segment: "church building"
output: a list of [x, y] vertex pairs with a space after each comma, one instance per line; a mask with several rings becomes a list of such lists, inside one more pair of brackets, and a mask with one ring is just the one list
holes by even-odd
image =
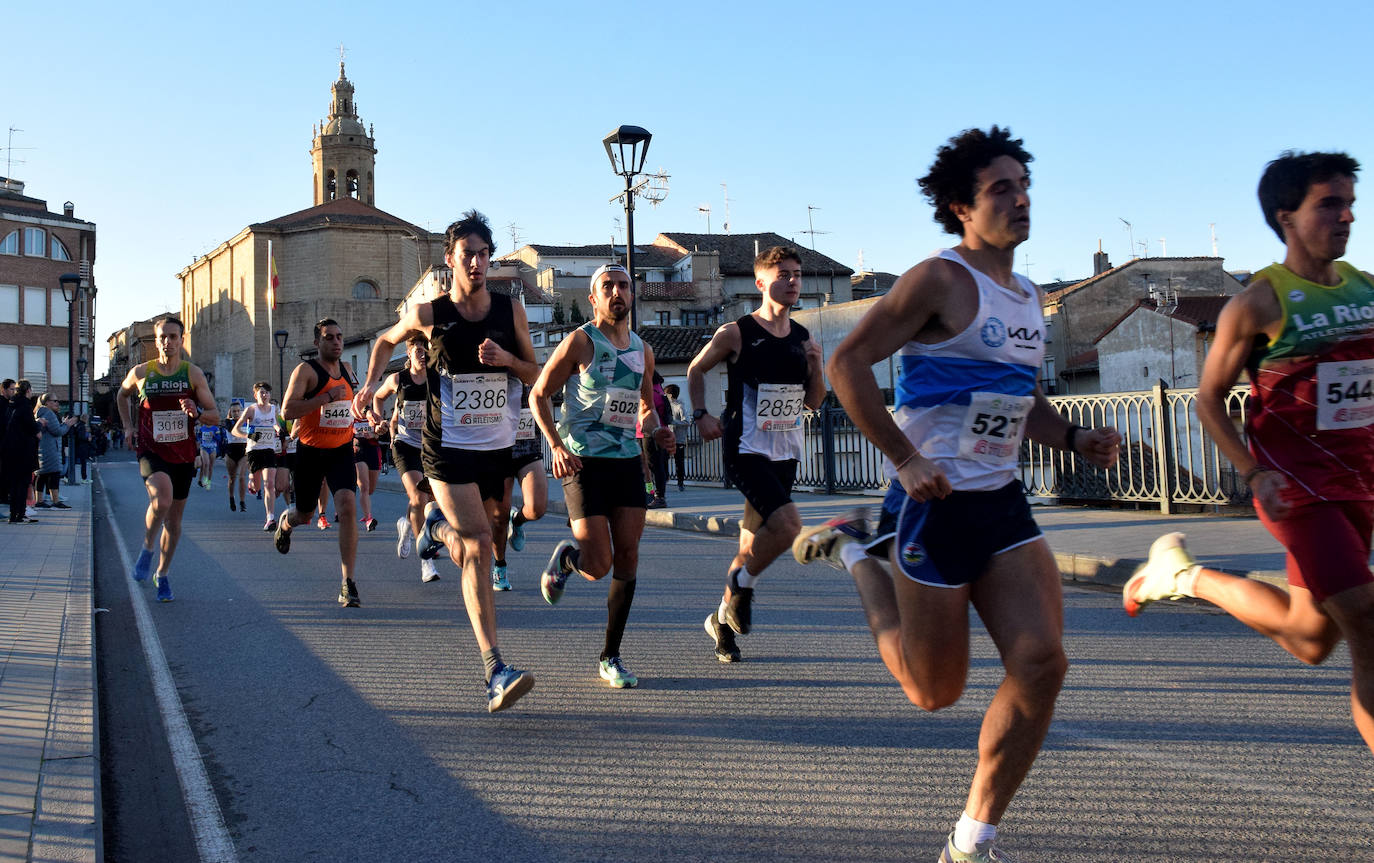
[[246, 227], [178, 273], [183, 321], [187, 328], [186, 348], [197, 363], [213, 376], [212, 385], [221, 406], [232, 396], [250, 399], [253, 382], [267, 379], [278, 391], [303, 351], [312, 347], [314, 322], [328, 317], [339, 321], [346, 338], [374, 331], [395, 321], [395, 310], [408, 291], [430, 267], [443, 267], [443, 238], [376, 207], [375, 138], [358, 117], [353, 87], [341, 60], [328, 118], [315, 128], [312, 145], [313, 206]]

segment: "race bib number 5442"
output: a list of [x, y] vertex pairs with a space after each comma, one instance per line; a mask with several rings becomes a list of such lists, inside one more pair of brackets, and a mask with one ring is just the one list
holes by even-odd
[[1325, 362], [1317, 365], [1317, 429], [1322, 430], [1360, 428], [1374, 423], [1374, 361], [1357, 361]]

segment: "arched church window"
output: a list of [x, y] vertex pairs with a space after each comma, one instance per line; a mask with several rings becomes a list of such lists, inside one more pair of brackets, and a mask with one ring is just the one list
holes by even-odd
[[334, 170], [329, 170], [326, 175], [325, 196], [325, 200], [333, 200], [336, 196], [337, 186]]
[[347, 194], [351, 197], [358, 197], [358, 175], [356, 170], [348, 170], [346, 177], [346, 185]]
[[359, 279], [353, 284], [352, 291], [352, 295], [353, 299], [366, 300], [374, 300], [380, 298], [380, 291], [375, 283], [367, 279]]

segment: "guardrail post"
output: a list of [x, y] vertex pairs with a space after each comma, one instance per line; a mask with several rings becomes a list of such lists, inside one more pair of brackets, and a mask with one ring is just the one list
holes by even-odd
[[823, 458], [823, 470], [826, 494], [835, 494], [835, 451], [834, 436], [833, 407], [828, 401], [821, 407]]
[[1173, 487], [1170, 468], [1171, 461], [1172, 441], [1171, 417], [1167, 407], [1167, 388], [1161, 378], [1152, 389], [1155, 438], [1155, 467], [1161, 514], [1171, 514]]

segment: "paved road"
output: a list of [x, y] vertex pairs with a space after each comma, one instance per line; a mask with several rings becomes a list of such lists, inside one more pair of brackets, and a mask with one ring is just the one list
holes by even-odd
[[[396, 561], [390, 525], [401, 510], [400, 497], [381, 493], [375, 508], [384, 527], [360, 543], [362, 610], [338, 609], [332, 533], [300, 530], [288, 558], [275, 554], [257, 513], [229, 513], [220, 489], [194, 489], [173, 580], [178, 601], [150, 609], [240, 860], [872, 861], [932, 859], [961, 808], [974, 757], [977, 719], [999, 680], [995, 648], [979, 632], [967, 694], [958, 705], [930, 716], [909, 705], [878, 662], [847, 576], [829, 568], [781, 564], [760, 583], [755, 633], [742, 640], [747, 662], [731, 667], [714, 662], [700, 622], [717, 599], [734, 538], [666, 530], [649, 530], [641, 555], [641, 581], [623, 655], [643, 681], [638, 690], [609, 691], [594, 673], [605, 609], [605, 584], [574, 583], [556, 609], [539, 599], [535, 575], [564, 527], [552, 517], [531, 527], [528, 551], [511, 556], [514, 592], [498, 596], [502, 650], [510, 661], [535, 671], [537, 687], [510, 712], [486, 714], [476, 650], [463, 613], [456, 571], [443, 562], [444, 581], [422, 586], [416, 561]], [[1370, 756], [1349, 723], [1347, 655], [1310, 670], [1224, 616], [1193, 606], [1152, 609], [1135, 622], [1124, 617], [1112, 592], [1071, 588], [1066, 593], [1067, 646], [1073, 665], [1046, 749], [1003, 826], [1006, 845], [1025, 861], [1241, 861], [1374, 858]], [[105, 497], [132, 547], [145, 502], [133, 463], [102, 464]], [[105, 625], [133, 625], [112, 608]]]

